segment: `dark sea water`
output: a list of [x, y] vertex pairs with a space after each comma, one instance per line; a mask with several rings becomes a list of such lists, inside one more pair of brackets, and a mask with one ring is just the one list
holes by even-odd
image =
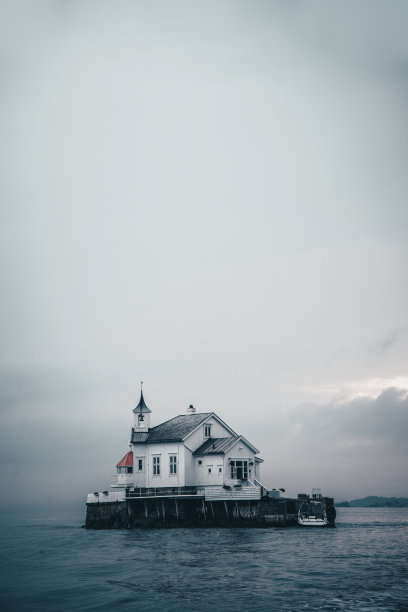
[[1, 520], [0, 611], [88, 611], [95, 610], [148, 611], [235, 611], [339, 610], [374, 611], [379, 610], [408, 612], [408, 509], [338, 509], [337, 527], [333, 529], [280, 528], [258, 529], [193, 529], [134, 531], [88, 531], [81, 528], [85, 515], [48, 514], [19, 517], [3, 516]]

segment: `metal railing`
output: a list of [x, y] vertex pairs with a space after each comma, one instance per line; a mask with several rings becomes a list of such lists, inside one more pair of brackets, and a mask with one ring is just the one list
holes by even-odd
[[116, 492], [108, 491], [99, 492], [89, 493], [87, 496], [87, 503], [99, 503], [116, 502], [125, 501], [125, 491]]
[[195, 496], [200, 495], [198, 487], [192, 486], [188, 487], [176, 487], [146, 488], [134, 488], [134, 490], [129, 491], [127, 497], [129, 499], [136, 498], [159, 497], [166, 497]]

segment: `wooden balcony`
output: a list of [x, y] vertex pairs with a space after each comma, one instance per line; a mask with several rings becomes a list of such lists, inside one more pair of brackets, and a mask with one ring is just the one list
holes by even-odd
[[164, 497], [168, 498], [191, 497], [203, 496], [204, 492], [197, 487], [191, 486], [189, 487], [177, 487], [135, 488], [128, 492], [127, 499], [135, 499], [158, 498]]
[[227, 485], [221, 486], [211, 486], [205, 488], [205, 500], [212, 501], [221, 500], [225, 501], [232, 500], [257, 500], [261, 499], [261, 495], [262, 493], [261, 488], [252, 484], [248, 484], [244, 485], [235, 485], [231, 486]]

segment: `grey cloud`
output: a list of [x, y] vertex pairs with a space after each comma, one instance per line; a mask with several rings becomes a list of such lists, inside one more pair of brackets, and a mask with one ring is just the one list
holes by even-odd
[[[78, 447], [62, 472], [76, 491], [69, 465], [94, 452], [96, 430], [108, 446], [102, 479], [126, 435], [139, 378], [147, 380], [155, 422], [172, 417], [190, 403], [217, 413], [264, 450], [266, 478], [272, 486], [281, 475], [304, 488], [296, 467], [300, 450], [308, 455], [309, 439], [317, 456], [338, 453], [329, 466], [334, 475], [342, 455], [351, 467], [350, 442], [355, 460], [358, 445], [381, 444], [397, 465], [402, 454], [403, 400], [394, 395], [324, 408], [305, 405], [304, 388], [329, 382], [401, 376], [408, 366], [406, 238], [407, 207], [406, 36], [407, 7], [404, 3], [362, 2], [167, 2], [103, 2], [3, 2], [0, 9], [2, 151], [0, 301], [2, 421], [17, 448], [21, 431], [31, 460], [52, 455], [60, 446], [69, 458], [69, 442]], [[108, 443], [104, 424], [115, 422], [115, 434]], [[371, 467], [360, 460], [362, 482]], [[395, 480], [393, 494], [402, 494]]]
[[395, 444], [405, 444], [408, 434], [408, 399], [407, 392], [391, 388], [386, 390], [376, 398], [363, 397], [347, 402], [338, 402], [325, 406], [302, 406], [295, 411], [296, 418], [302, 421], [304, 439], [312, 439], [316, 442], [333, 444], [334, 440], [370, 440], [374, 442], [380, 439], [386, 440], [390, 447]]
[[382, 491], [387, 495], [392, 495], [394, 491], [401, 491], [404, 496], [408, 493], [408, 482], [406, 476], [406, 465], [408, 461], [408, 448], [406, 442], [408, 435], [408, 398], [406, 392], [392, 388], [385, 390], [377, 399], [365, 397], [353, 400], [326, 404], [303, 404], [291, 410], [277, 412], [274, 419], [270, 419], [268, 425], [272, 434], [269, 438], [269, 445], [264, 441], [266, 463], [264, 472], [275, 484], [277, 477], [294, 491], [309, 487], [321, 486], [337, 498], [346, 498], [351, 492], [356, 496], [368, 494], [373, 490]]

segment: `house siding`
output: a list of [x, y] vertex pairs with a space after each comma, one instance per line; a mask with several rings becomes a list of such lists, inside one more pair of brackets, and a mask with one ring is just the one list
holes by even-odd
[[[176, 487], [185, 486], [185, 450], [183, 444], [175, 442], [169, 443], [139, 444], [133, 446], [134, 457], [145, 457], [143, 473], [134, 471], [134, 486], [139, 487]], [[177, 469], [176, 474], [170, 474], [170, 455], [175, 455], [177, 458]], [[160, 474], [153, 475], [153, 457], [156, 456], [160, 458]]]
[[[223, 455], [215, 455], [194, 456], [195, 472], [196, 485], [222, 485], [224, 476], [224, 459]], [[218, 466], [222, 466], [222, 470], [221, 474], [218, 473]], [[202, 461], [202, 466], [199, 465], [198, 461]], [[210, 475], [209, 471], [210, 466], [212, 470]]]
[[[175, 424], [172, 431], [171, 421], [166, 423], [166, 434], [174, 436], [173, 441], [135, 441], [131, 446], [134, 458], [134, 474], [126, 474], [126, 481], [123, 476], [118, 474], [116, 486], [143, 488], [167, 488], [191, 486], [209, 486], [231, 484], [231, 460], [247, 460], [250, 464], [248, 468], [248, 479], [253, 482], [256, 477], [259, 481], [259, 467], [255, 462], [256, 449], [250, 447], [247, 442], [242, 439], [235, 440], [237, 435], [225, 425], [214, 415], [204, 413], [202, 422], [188, 435], [182, 440], [176, 436], [181, 435], [177, 428], [186, 430], [186, 423], [182, 421], [180, 416], [175, 418]], [[170, 472], [170, 455], [177, 456], [177, 469], [175, 474]], [[160, 458], [160, 474], [153, 474], [154, 465], [153, 460], [155, 456]], [[206, 438], [204, 427], [211, 425], [211, 438]], [[143, 470], [138, 470], [138, 459], [143, 459]], [[198, 448], [201, 455], [194, 455]], [[193, 429], [194, 419], [189, 427]], [[233, 446], [228, 449], [230, 442]]]

